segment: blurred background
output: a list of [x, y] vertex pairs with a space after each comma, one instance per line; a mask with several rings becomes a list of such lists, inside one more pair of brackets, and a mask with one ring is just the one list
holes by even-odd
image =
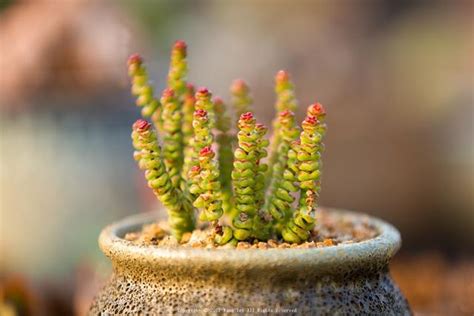
[[0, 313], [57, 315], [84, 314], [92, 297], [111, 269], [95, 241], [103, 226], [126, 215], [159, 208], [132, 158], [130, 126], [140, 114], [130, 94], [125, 59], [134, 51], [144, 56], [158, 91], [164, 88], [170, 47], [176, 39], [186, 40], [189, 48], [190, 81], [199, 86], [208, 86], [214, 93], [228, 99], [228, 87], [234, 78], [243, 78], [251, 86], [258, 118], [269, 125], [273, 116], [273, 77], [279, 69], [289, 70], [296, 85], [301, 109], [297, 114], [300, 121], [303, 117], [303, 107], [317, 100], [327, 107], [329, 128], [324, 157], [322, 205], [362, 211], [389, 220], [401, 230], [404, 246], [393, 265], [393, 273], [416, 312], [426, 315], [472, 315], [474, 311], [474, 137], [474, 42], [473, 1], [351, 1], [231, 0], [225, 1], [79, 0], [0, 0]]

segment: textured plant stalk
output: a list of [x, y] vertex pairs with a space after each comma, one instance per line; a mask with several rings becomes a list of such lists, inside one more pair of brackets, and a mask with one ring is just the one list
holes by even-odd
[[257, 167], [257, 171], [255, 189], [256, 201], [257, 209], [259, 209], [263, 206], [265, 197], [265, 175], [269, 166], [261, 160], [268, 156], [267, 148], [270, 142], [265, 138], [268, 128], [264, 125], [257, 122], [255, 129], [257, 136], [257, 162], [256, 160]]
[[275, 91], [276, 95], [275, 110], [278, 116], [273, 121], [272, 125], [273, 129], [273, 136], [270, 143], [270, 150], [269, 167], [266, 179], [266, 187], [269, 187], [273, 174], [274, 166], [277, 162], [279, 155], [278, 150], [282, 141], [281, 134], [279, 131], [280, 128], [278, 114], [286, 110], [295, 111], [297, 107], [297, 103], [294, 90], [294, 86], [290, 79], [289, 74], [282, 70], [277, 73], [275, 80]]
[[148, 118], [151, 117], [156, 127], [161, 131], [161, 126], [162, 122], [161, 115], [161, 105], [158, 99], [154, 98], [154, 91], [149, 81], [148, 73], [144, 65], [142, 57], [137, 54], [132, 54], [128, 60], [128, 73], [132, 82], [131, 89], [132, 93], [136, 98], [136, 105], [141, 108], [141, 113], [144, 118]]
[[183, 166], [181, 175], [184, 180], [181, 187], [183, 191], [187, 191], [187, 188], [185, 184], [188, 180], [188, 176], [189, 170], [192, 166], [193, 154], [194, 147], [193, 146], [193, 136], [194, 138], [193, 121], [195, 99], [194, 95], [195, 93], [193, 85], [187, 83], [187, 88], [184, 97], [182, 111], [183, 115], [182, 122], [183, 144], [184, 145], [183, 156]]
[[250, 95], [250, 90], [247, 84], [242, 79], [236, 79], [232, 84], [230, 89], [232, 98], [232, 103], [236, 117], [240, 119], [241, 115], [251, 110], [250, 108], [253, 101]]
[[202, 109], [196, 109], [193, 116], [193, 125], [194, 131], [193, 146], [193, 150], [191, 164], [188, 174], [188, 183], [189, 191], [192, 195], [193, 201], [203, 192], [199, 184], [201, 180], [200, 175], [199, 154], [203, 148], [211, 146], [213, 141], [212, 134], [210, 128], [210, 124], [209, 119], [208, 112]]
[[295, 123], [294, 113], [288, 109], [279, 114], [278, 118], [280, 127], [278, 132], [282, 141], [278, 149], [278, 159], [273, 166], [272, 178], [270, 188], [270, 193], [265, 207], [275, 220], [278, 229], [288, 221], [292, 215], [292, 204], [295, 198], [291, 195], [299, 189], [294, 185], [297, 180], [295, 166], [295, 159], [289, 161], [288, 154], [294, 141], [299, 137], [299, 130]]
[[219, 180], [219, 171], [214, 151], [208, 146], [202, 149], [199, 154], [199, 180], [200, 194], [194, 202], [193, 204], [200, 212], [200, 220], [211, 222], [214, 228], [214, 239], [219, 244], [225, 244], [232, 239], [232, 231], [230, 227], [224, 226], [218, 222], [223, 215], [221, 186]]
[[[326, 126], [325, 122], [326, 113], [324, 107], [319, 103], [314, 103], [307, 108], [306, 117], [309, 118], [314, 118], [318, 121], [316, 125], [316, 130], [323, 138], [326, 132]], [[300, 206], [306, 203], [306, 199], [305, 194], [300, 194]], [[321, 155], [324, 149], [324, 145], [321, 141], [320, 147], [318, 149], [319, 154]], [[321, 171], [322, 165], [320, 158], [319, 163], [320, 167], [319, 168]], [[319, 199], [319, 191], [316, 198]]]
[[[230, 88], [231, 96], [231, 104], [233, 108], [235, 117], [236, 127], [234, 132], [230, 136], [231, 150], [235, 150], [238, 146], [238, 138], [237, 136], [239, 129], [238, 123], [242, 115], [250, 111], [253, 100], [250, 94], [250, 90], [246, 82], [241, 79], [236, 79], [232, 84]], [[233, 219], [240, 212], [235, 207], [235, 200], [233, 206], [230, 210], [230, 215]], [[233, 196], [234, 201], [236, 196]]]
[[257, 142], [258, 136], [255, 132], [256, 122], [251, 111], [241, 115], [238, 124], [239, 129], [238, 136], [238, 147], [234, 153], [234, 168], [232, 172], [233, 187], [234, 191], [235, 206], [237, 214], [233, 219], [234, 233], [235, 238], [239, 240], [243, 240], [247, 239], [251, 236], [253, 227], [253, 217], [255, 216], [257, 207], [255, 192], [256, 176], [258, 171], [257, 166], [258, 153]]
[[315, 222], [314, 213], [317, 207], [317, 201], [319, 197], [320, 187], [321, 164], [322, 142], [323, 134], [325, 130], [325, 126], [318, 119], [318, 115], [322, 120], [324, 117], [324, 109], [319, 104], [308, 107], [307, 115], [302, 124], [303, 131], [301, 132], [299, 142], [295, 142], [293, 150], [289, 155], [293, 160], [296, 152], [296, 159], [297, 179], [299, 184], [301, 197], [299, 208], [282, 232], [282, 236], [285, 241], [293, 243], [300, 243], [308, 239], [310, 235], [310, 231], [314, 228]]
[[268, 240], [272, 233], [272, 221], [273, 219], [271, 215], [267, 210], [262, 208], [265, 202], [265, 176], [268, 166], [261, 160], [267, 156], [267, 148], [269, 143], [265, 136], [268, 130], [268, 128], [262, 124], [257, 123], [255, 127], [255, 132], [257, 136], [256, 142], [257, 146], [256, 151], [256, 173], [254, 190], [255, 194], [256, 213], [253, 220], [253, 229], [252, 236], [259, 240]]
[[[193, 127], [194, 135], [191, 141], [192, 151], [190, 151], [190, 156], [187, 157], [184, 169], [190, 170], [194, 167], [199, 166], [199, 152], [205, 147], [212, 146], [214, 139], [212, 129], [215, 125], [214, 107], [211, 98], [211, 93], [205, 88], [201, 88], [196, 92], [193, 119]], [[191, 189], [192, 184], [198, 181], [194, 178], [192, 178], [188, 171], [188, 185]], [[196, 198], [196, 194], [190, 190], [193, 199]]]
[[231, 240], [233, 236], [231, 228], [224, 225], [218, 222], [223, 213], [223, 195], [219, 179], [220, 175], [218, 164], [214, 152], [211, 147], [212, 143], [212, 133], [210, 127], [211, 122], [207, 111], [201, 108], [195, 110], [193, 123], [195, 136], [194, 139], [195, 150], [200, 148], [196, 165], [191, 168], [188, 177], [190, 184], [190, 192], [195, 198], [193, 204], [200, 212], [200, 220], [211, 222], [214, 228], [215, 235], [214, 236], [215, 242], [222, 245], [227, 243]]
[[195, 99], [194, 95], [195, 91], [193, 84], [187, 84], [186, 88], [186, 92], [184, 93], [182, 110], [183, 116], [182, 128], [183, 138], [183, 142], [185, 146], [190, 146], [194, 134], [192, 125], [193, 119]]
[[175, 93], [176, 97], [180, 102], [184, 102], [184, 97], [187, 91], [186, 79], [188, 70], [187, 61], [186, 59], [187, 55], [187, 44], [183, 41], [179, 40], [174, 43], [171, 53], [170, 64], [168, 76], [168, 87], [172, 89]]
[[163, 155], [166, 168], [168, 174], [171, 179], [172, 183], [175, 187], [180, 187], [182, 164], [183, 166], [183, 150], [182, 115], [179, 102], [175, 95], [173, 89], [167, 88], [163, 91], [161, 99], [163, 124], [162, 126], [163, 130]]
[[216, 123], [214, 105], [211, 99], [212, 97], [212, 93], [206, 88], [201, 88], [196, 92], [195, 97], [195, 110], [203, 110], [207, 112], [208, 113], [209, 121], [209, 128], [211, 132], [211, 137], [212, 135], [212, 129], [215, 127]]
[[162, 152], [155, 133], [151, 127], [151, 124], [142, 119], [134, 122], [132, 134], [133, 145], [135, 149], [134, 157], [137, 161], [140, 169], [145, 170], [145, 176], [149, 186], [157, 197], [163, 204], [168, 212], [169, 222], [173, 234], [179, 241], [185, 232], [191, 232], [194, 228], [194, 214], [192, 206], [180, 190], [174, 187], [165, 167], [162, 156]]
[[[323, 106], [319, 103], [315, 103], [315, 104], [310, 105], [307, 110], [307, 117], [315, 117], [318, 121], [317, 128], [317, 132], [324, 136], [326, 132], [327, 127], [325, 121], [326, 116], [326, 112]], [[320, 146], [323, 146], [322, 142]]]
[[219, 179], [222, 187], [223, 210], [227, 214], [231, 213], [232, 207], [231, 201], [232, 195], [231, 177], [233, 155], [232, 146], [232, 137], [229, 132], [230, 130], [231, 120], [225, 111], [225, 104], [221, 98], [214, 98], [214, 102], [216, 117], [216, 127], [219, 132], [216, 138], [218, 146], [218, 156], [220, 175]]
[[[189, 139], [184, 136], [189, 137], [190, 131], [192, 135], [192, 125], [189, 132], [189, 128], [192, 122], [189, 122], [189, 113], [186, 112], [188, 104], [184, 103], [188, 100], [188, 87], [186, 83], [186, 79], [188, 71], [187, 60], [187, 44], [183, 41], [179, 40], [174, 43], [171, 51], [170, 62], [167, 82], [168, 86], [163, 93], [161, 103], [163, 104], [162, 123], [165, 134], [164, 139], [164, 150], [165, 162], [174, 186], [186, 189], [182, 184], [183, 166], [184, 163], [185, 145]], [[192, 119], [192, 111], [191, 113], [191, 121]]]
[[210, 147], [204, 147], [199, 154], [199, 176], [200, 180], [198, 184], [200, 189], [199, 195], [192, 205], [201, 210], [200, 215], [200, 220], [204, 221], [215, 222], [221, 217], [223, 213], [221, 197], [221, 187], [218, 180], [219, 174], [217, 163], [214, 159], [216, 155]]

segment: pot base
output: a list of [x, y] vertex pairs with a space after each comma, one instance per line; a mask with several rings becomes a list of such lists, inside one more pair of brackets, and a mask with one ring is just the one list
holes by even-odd
[[259, 250], [166, 248], [153, 246], [137, 245], [123, 239], [126, 233], [139, 229], [143, 224], [153, 222], [156, 218], [154, 214], [143, 214], [125, 219], [104, 229], [99, 239], [100, 247], [113, 263], [114, 274], [92, 304], [90, 314], [225, 314], [229, 313], [242, 314], [266, 313], [316, 315], [350, 314], [391, 315], [411, 315], [407, 301], [389, 275], [388, 263], [401, 245], [400, 234], [393, 226], [378, 219], [362, 214], [344, 211], [330, 210], [335, 214], [356, 221], [365, 220], [378, 231], [378, 235], [372, 239], [350, 244], [343, 244], [331, 247], [304, 249], [277, 249]]
[[96, 299], [90, 309], [90, 314], [179, 314], [221, 314], [225, 313], [246, 314], [261, 313], [311, 315], [358, 314], [369, 315], [410, 315], [410, 310], [406, 300], [387, 272], [379, 272], [370, 276], [365, 274], [339, 280], [329, 277], [308, 281], [298, 280], [274, 283], [269, 279], [263, 284], [261, 279], [256, 282], [227, 282], [223, 284], [219, 279], [204, 279], [188, 280], [184, 283], [165, 279], [159, 281], [142, 278], [138, 279], [114, 275], [111, 280]]

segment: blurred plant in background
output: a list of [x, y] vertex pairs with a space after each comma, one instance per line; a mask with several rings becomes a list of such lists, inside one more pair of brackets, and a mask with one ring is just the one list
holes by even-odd
[[[239, 75], [253, 87], [256, 115], [271, 127], [273, 98], [270, 78], [281, 66], [289, 70], [298, 86], [297, 93], [302, 104], [310, 104], [314, 97], [331, 106], [328, 121], [331, 129], [326, 138], [324, 190], [320, 204], [364, 211], [390, 220], [401, 229], [406, 253], [428, 248], [449, 258], [449, 266], [459, 257], [472, 257], [474, 222], [473, 72], [473, 60], [472, 1], [347, 1], [343, 2], [323, 1], [240, 1], [87, 1], [11, 0], [0, 4], [0, 279], [16, 272], [43, 288], [40, 292], [50, 300], [70, 302], [74, 285], [72, 274], [80, 261], [95, 268], [100, 257], [95, 241], [101, 226], [124, 215], [158, 208], [132, 160], [128, 140], [129, 126], [138, 116], [132, 108], [123, 62], [133, 49], [143, 51], [147, 60], [158, 61], [149, 68], [157, 71], [152, 78], [163, 78], [167, 68], [167, 51], [173, 39], [182, 37], [192, 48], [190, 81], [213, 87], [215, 94], [227, 96], [227, 83]], [[297, 112], [297, 121], [301, 121], [305, 113]], [[166, 83], [159, 81], [154, 86], [164, 87]], [[432, 259], [421, 262], [436, 265]]]

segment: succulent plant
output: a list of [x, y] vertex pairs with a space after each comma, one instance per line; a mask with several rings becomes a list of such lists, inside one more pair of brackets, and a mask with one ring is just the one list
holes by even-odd
[[[219, 97], [212, 97], [212, 93], [206, 88], [195, 90], [193, 85], [187, 82], [187, 47], [183, 41], [178, 41], [173, 45], [167, 83], [160, 99], [156, 98], [149, 82], [148, 74], [142, 58], [135, 54], [129, 58], [128, 64], [133, 94], [144, 118], [134, 122], [132, 136], [135, 152], [134, 157], [145, 174], [149, 186], [167, 210], [172, 234], [180, 241], [184, 233], [194, 231], [198, 221], [208, 223], [214, 242], [218, 245], [235, 245], [237, 241], [280, 239], [290, 243], [301, 243], [308, 240], [315, 223], [315, 217], [320, 191], [322, 142], [326, 129], [324, 108], [319, 102], [309, 106], [301, 128], [297, 126], [294, 112], [297, 107], [294, 86], [285, 71], [278, 72], [275, 79], [277, 100], [275, 104], [277, 115], [273, 123], [273, 135], [270, 142], [267, 138], [267, 127], [257, 121], [251, 110], [252, 102], [248, 86], [243, 80], [235, 80], [231, 87], [231, 100], [237, 119], [233, 121], [226, 111], [225, 102]], [[145, 119], [150, 119], [154, 126]]]
[[134, 122], [132, 134], [133, 145], [135, 149], [134, 157], [141, 169], [145, 170], [145, 175], [149, 186], [167, 209], [171, 227], [175, 236], [180, 239], [184, 232], [193, 230], [195, 225], [194, 214], [192, 206], [188, 199], [184, 196], [182, 191], [175, 187], [167, 170], [162, 155], [162, 151], [158, 143], [156, 134], [153, 130], [150, 123], [142, 119]]

